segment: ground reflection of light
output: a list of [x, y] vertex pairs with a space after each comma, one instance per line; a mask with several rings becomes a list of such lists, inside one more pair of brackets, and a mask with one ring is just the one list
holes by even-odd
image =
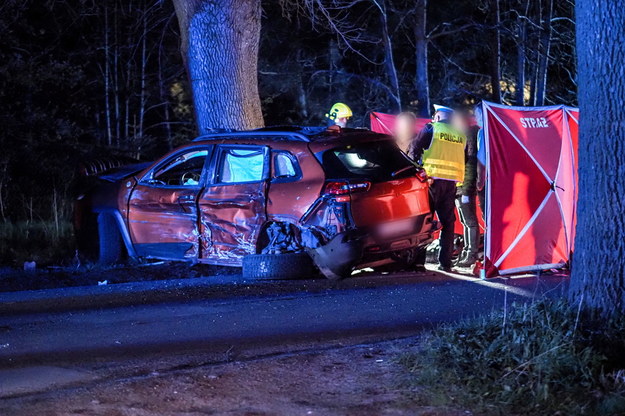
[[[531, 298], [536, 298], [541, 296], [528, 290], [494, 281], [494, 279], [501, 280], [503, 278], [495, 278], [492, 280], [484, 280], [477, 277], [445, 272], [436, 270], [437, 272], [444, 275], [455, 279], [475, 283], [487, 287], [508, 292], [520, 296]], [[534, 275], [522, 275], [520, 276], [516, 276], [515, 278], [531, 277]], [[511, 279], [506, 276], [506, 280]]]

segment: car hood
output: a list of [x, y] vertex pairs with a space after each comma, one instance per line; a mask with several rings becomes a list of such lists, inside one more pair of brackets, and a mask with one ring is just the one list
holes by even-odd
[[145, 162], [141, 163], [133, 164], [111, 169], [98, 176], [100, 179], [111, 182], [116, 182], [136, 174], [146, 169], [153, 162]]

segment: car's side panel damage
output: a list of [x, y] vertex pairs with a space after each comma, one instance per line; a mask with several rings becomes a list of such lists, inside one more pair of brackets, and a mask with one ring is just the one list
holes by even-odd
[[199, 199], [199, 210], [202, 241], [202, 260], [218, 262], [222, 264], [240, 265], [242, 256], [256, 253], [256, 242], [261, 228], [266, 221], [265, 206], [265, 193], [266, 183], [262, 182], [243, 184], [236, 184], [225, 186], [208, 186]]
[[173, 259], [195, 259], [198, 255], [197, 210], [196, 199], [198, 189], [172, 189], [168, 187], [152, 187], [138, 183], [130, 195], [128, 206], [128, 226], [133, 243], [139, 256], [154, 257]]
[[[389, 138], [366, 131], [352, 131], [344, 136], [326, 135], [313, 142], [300, 135], [291, 139], [288, 132], [250, 134], [209, 136], [173, 151], [140, 173], [135, 168], [103, 176], [108, 184], [98, 188], [81, 204], [97, 214], [108, 213], [115, 216], [130, 255], [135, 256], [239, 266], [245, 256], [268, 256], [289, 253], [308, 253], [317, 267], [329, 278], [345, 277], [355, 267], [413, 259], [415, 250], [429, 244], [435, 226], [429, 208], [427, 184], [410, 172], [395, 178], [395, 168], [384, 165], [384, 153], [375, 143]], [[358, 169], [361, 163], [383, 163], [373, 179], [329, 176], [320, 154], [333, 149], [341, 149], [340, 156], [358, 164], [347, 168]], [[416, 169], [408, 164], [400, 170]], [[365, 143], [360, 154], [358, 143]]]

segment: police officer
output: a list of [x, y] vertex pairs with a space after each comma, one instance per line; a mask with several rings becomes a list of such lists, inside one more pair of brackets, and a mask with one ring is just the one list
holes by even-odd
[[420, 161], [431, 180], [430, 191], [432, 210], [437, 214], [442, 226], [440, 237], [439, 270], [450, 272], [452, 268], [452, 259], [454, 239], [456, 184], [464, 181], [465, 165], [465, 153], [466, 137], [449, 123], [454, 111], [449, 107], [434, 105], [435, 111], [432, 123], [428, 123], [418, 135], [412, 143], [409, 155], [416, 161]]
[[330, 121], [330, 125], [337, 125], [342, 128], [347, 127], [348, 120], [353, 116], [351, 108], [344, 103], [338, 102], [332, 106], [330, 110], [325, 116]]

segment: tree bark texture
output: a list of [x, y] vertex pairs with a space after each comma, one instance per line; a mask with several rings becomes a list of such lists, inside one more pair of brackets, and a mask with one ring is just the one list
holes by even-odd
[[529, 12], [530, 2], [531, 1], [527, 0], [524, 9], [524, 15], [520, 15], [517, 19], [518, 30], [517, 37], [518, 35], [517, 46], [517, 72], [516, 95], [516, 105], [521, 106], [525, 105], [525, 87], [526, 79], [525, 75], [526, 57], [527, 22], [526, 21]]
[[541, 29], [539, 37], [539, 44], [538, 51], [539, 55], [538, 59], [535, 106], [543, 106], [545, 102], [547, 82], [547, 73], [549, 61], [549, 55], [551, 46], [552, 30], [552, 25], [551, 21], [553, 14], [553, 0], [544, 0], [541, 5]]
[[573, 301], [583, 301], [584, 306], [601, 310], [605, 315], [625, 313], [625, 111], [625, 10], [620, 2], [609, 0], [583, 0], [576, 3], [579, 101], [581, 117], [579, 144], [579, 188], [578, 217], [570, 294]]
[[518, 32], [517, 55], [517, 71], [516, 94], [516, 105], [520, 106], [524, 106], [525, 78], [525, 67], [526, 53], [525, 48], [526, 26], [524, 20], [520, 18], [518, 21]]
[[181, 52], [187, 68], [192, 90], [197, 125], [200, 135], [218, 129], [231, 129], [242, 130], [263, 127], [263, 120], [258, 89], [258, 57], [261, 22], [261, 9], [260, 0], [173, 0], [181, 31]]
[[431, 114], [428, 72], [428, 40], [426, 31], [427, 17], [427, 0], [416, 0], [415, 37], [415, 49], [416, 69], [415, 84], [417, 104], [417, 111], [419, 116], [428, 118]]
[[491, 45], [491, 52], [490, 73], [492, 88], [492, 100], [496, 103], [501, 103], [501, 88], [500, 84], [501, 76], [501, 71], [500, 67], [501, 63], [500, 53], [501, 55], [500, 37], [500, 0], [492, 0], [493, 26]]
[[380, 13], [380, 21], [382, 28], [382, 42], [384, 49], [384, 64], [390, 86], [393, 92], [393, 102], [391, 103], [397, 112], [401, 111], [401, 97], [398, 77], [393, 55], [392, 43], [391, 36], [389, 32], [386, 5], [384, 1], [379, 1]]

